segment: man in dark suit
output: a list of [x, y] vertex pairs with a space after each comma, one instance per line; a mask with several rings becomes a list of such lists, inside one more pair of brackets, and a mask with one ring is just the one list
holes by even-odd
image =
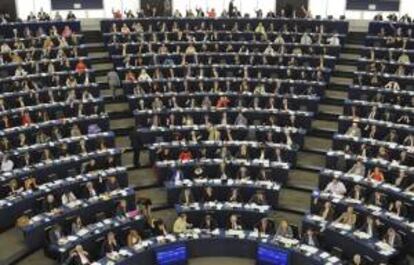
[[383, 194], [377, 191], [375, 191], [372, 195], [369, 200], [369, 204], [371, 204], [382, 208], [383, 207], [386, 205], [386, 199]]
[[201, 229], [205, 229], [210, 231], [214, 230], [218, 228], [218, 224], [216, 220], [209, 214], [207, 214], [202, 222], [201, 221], [200, 227]]
[[63, 238], [64, 236], [59, 225], [55, 225], [49, 232], [49, 240], [51, 244], [58, 244], [59, 240]]
[[106, 191], [109, 192], [110, 192], [120, 189], [120, 186], [115, 176], [110, 176], [106, 182]]
[[300, 243], [305, 244], [310, 246], [319, 247], [319, 242], [315, 233], [312, 229], [307, 229], [306, 233], [303, 236]]

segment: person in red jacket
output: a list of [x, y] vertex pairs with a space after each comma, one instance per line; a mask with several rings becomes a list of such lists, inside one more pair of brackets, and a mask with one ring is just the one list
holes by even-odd
[[24, 111], [22, 115], [21, 121], [23, 126], [27, 126], [31, 124], [32, 122], [29, 112], [25, 111]]
[[217, 102], [216, 107], [219, 108], [224, 108], [228, 107], [228, 106], [230, 102], [230, 100], [225, 96], [221, 96]]
[[86, 65], [83, 61], [84, 60], [80, 59], [79, 60], [77, 64], [75, 69], [76, 71], [76, 72], [81, 74], [85, 72], [87, 70], [87, 66]]
[[184, 150], [180, 152], [179, 156], [179, 160], [182, 162], [184, 162], [188, 161], [192, 159], [192, 154], [186, 147]]

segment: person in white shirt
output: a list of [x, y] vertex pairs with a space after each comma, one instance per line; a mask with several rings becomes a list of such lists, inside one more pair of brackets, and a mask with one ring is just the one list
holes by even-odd
[[345, 134], [348, 136], [355, 137], [361, 137], [361, 130], [358, 126], [358, 123], [354, 122], [353, 122], [351, 126], [348, 129]]
[[356, 162], [352, 167], [347, 173], [349, 174], [353, 174], [361, 176], [365, 176], [366, 169], [364, 164], [362, 158], [358, 158]]
[[326, 187], [324, 190], [326, 192], [331, 193], [335, 195], [339, 195], [343, 196], [346, 192], [346, 188], [344, 184], [341, 181], [340, 182], [336, 176]]
[[388, 89], [390, 89], [394, 91], [399, 91], [400, 89], [400, 88], [399, 84], [395, 81], [389, 81], [384, 87]]
[[19, 77], [26, 76], [27, 74], [27, 73], [20, 64], [16, 69], [15, 72], [14, 77]]
[[328, 41], [328, 44], [336, 46], [340, 45], [340, 40], [338, 36], [339, 35], [335, 33], [332, 37], [328, 38], [327, 43]]
[[3, 53], [10, 53], [12, 50], [10, 46], [6, 43], [4, 43], [1, 45], [0, 52]]
[[236, 118], [235, 123], [235, 125], [243, 126], [247, 126], [248, 122], [247, 118], [240, 112], [239, 113]]
[[70, 191], [66, 191], [61, 197], [62, 205], [67, 205], [77, 200], [76, 196]]
[[273, 55], [275, 52], [272, 46], [270, 45], [272, 44], [269, 44], [264, 51], [264, 54], [267, 55]]
[[285, 44], [285, 41], [281, 33], [279, 33], [275, 39], [274, 42], [276, 44]]
[[142, 69], [138, 78], [139, 81], [152, 81], [152, 79], [146, 71], [145, 69]]
[[14, 167], [14, 163], [13, 161], [9, 159], [7, 155], [4, 155], [1, 163], [1, 171], [3, 172], [7, 172], [12, 171]]
[[312, 42], [312, 39], [306, 31], [302, 36], [300, 42], [301, 44], [308, 45], [312, 44], [313, 40]]

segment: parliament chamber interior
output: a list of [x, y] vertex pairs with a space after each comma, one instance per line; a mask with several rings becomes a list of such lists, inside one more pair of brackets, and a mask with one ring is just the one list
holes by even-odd
[[414, 19], [413, 0], [102, 0], [0, 0], [0, 265], [200, 265], [209, 264], [232, 265], [414, 265]]

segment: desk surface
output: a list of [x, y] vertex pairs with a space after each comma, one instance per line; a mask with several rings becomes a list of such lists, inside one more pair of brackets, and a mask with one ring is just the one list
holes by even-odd
[[95, 262], [94, 265], [100, 265], [107, 264], [111, 260], [113, 264], [124, 265], [140, 264], [147, 265], [156, 263], [155, 258], [155, 251], [160, 247], [164, 247], [178, 243], [184, 244], [187, 248], [188, 258], [222, 256], [255, 259], [258, 245], [262, 243], [267, 247], [278, 249], [284, 251], [288, 251], [290, 255], [290, 260], [292, 265], [323, 265], [335, 265], [344, 264], [337, 258], [332, 256], [328, 253], [320, 250], [316, 248], [301, 244], [296, 239], [288, 239], [280, 237], [273, 237], [266, 235], [259, 236], [256, 232], [240, 231], [233, 231], [217, 230], [210, 232], [195, 229], [185, 234], [161, 236], [162, 237], [152, 238], [139, 243], [131, 248], [123, 248], [119, 252]]

